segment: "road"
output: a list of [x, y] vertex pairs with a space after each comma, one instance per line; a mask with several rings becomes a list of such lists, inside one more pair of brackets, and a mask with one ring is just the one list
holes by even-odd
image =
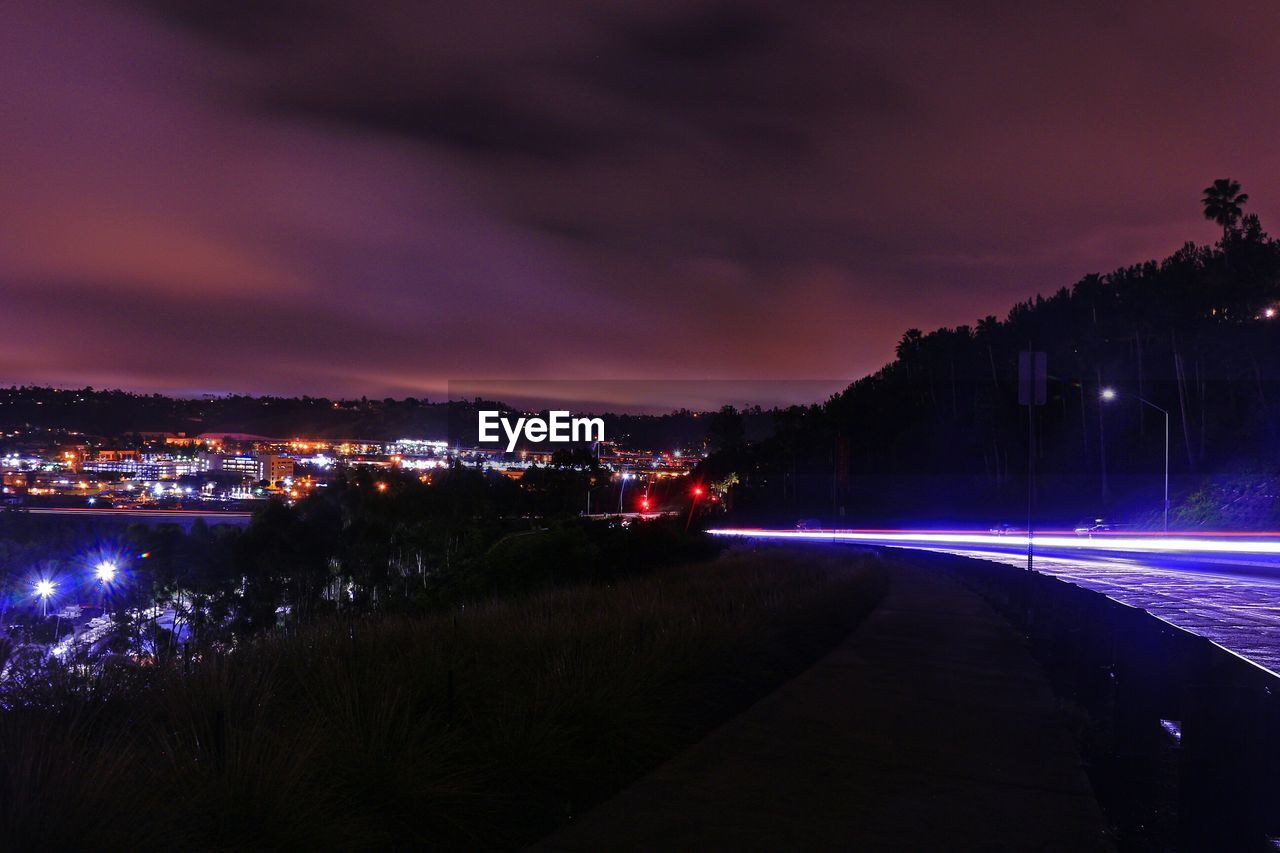
[[116, 518], [130, 521], [156, 523], [190, 523], [197, 519], [202, 519], [211, 524], [246, 525], [252, 517], [252, 512], [191, 509], [96, 508], [82, 507], [26, 507], [17, 510], [34, 515], [55, 515], [75, 517], [108, 518]]
[[[1062, 530], [1033, 536], [1036, 569], [1105, 594], [1121, 602], [1143, 608], [1174, 625], [1195, 632], [1272, 671], [1280, 673], [1280, 536], [1243, 534], [1131, 534], [1082, 537]], [[980, 531], [890, 530], [809, 531], [728, 528], [711, 531], [719, 536], [864, 544], [927, 550], [1026, 566], [1026, 534], [994, 535]]]

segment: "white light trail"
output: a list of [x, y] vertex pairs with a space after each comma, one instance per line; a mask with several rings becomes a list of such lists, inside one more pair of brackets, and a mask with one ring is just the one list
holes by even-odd
[[[1171, 536], [1155, 535], [1083, 536], [1059, 533], [1031, 536], [1033, 547], [1080, 551], [1154, 553], [1268, 555], [1280, 555], [1280, 536], [1227, 534], [1221, 533]], [[1026, 550], [1028, 543], [1026, 533], [1001, 535], [958, 531], [881, 531], [859, 530], [808, 531], [741, 528], [709, 529], [710, 534], [723, 537], [840, 542], [912, 546], [968, 546], [1001, 551]]]

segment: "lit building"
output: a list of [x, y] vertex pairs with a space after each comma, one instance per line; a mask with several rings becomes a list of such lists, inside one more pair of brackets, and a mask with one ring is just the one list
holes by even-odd
[[266, 481], [274, 483], [293, 477], [295, 460], [275, 454], [237, 455], [211, 454], [201, 454], [207, 462], [207, 471], [237, 474], [254, 481]]
[[262, 454], [257, 457], [261, 463], [264, 476], [262, 478], [274, 484], [293, 477], [295, 470], [295, 463], [293, 459], [275, 454]]

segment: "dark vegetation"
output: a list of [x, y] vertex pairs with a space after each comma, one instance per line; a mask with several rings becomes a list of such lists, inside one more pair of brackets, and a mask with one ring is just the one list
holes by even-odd
[[[197, 522], [188, 529], [174, 525], [132, 526], [25, 514], [20, 511], [0, 512], [0, 616], [11, 609], [7, 624], [40, 622], [40, 630], [54, 630], [39, 617], [30, 590], [36, 576], [56, 580], [59, 591], [50, 608], [101, 601], [90, 569], [107, 557], [122, 566], [122, 580], [110, 593], [117, 611], [140, 607], [176, 610], [181, 632], [194, 648], [239, 640], [267, 630], [342, 614], [415, 614], [484, 597], [528, 592], [574, 583], [598, 583], [714, 555], [717, 545], [685, 527], [685, 518], [663, 518], [630, 526], [576, 517], [586, 492], [609, 479], [599, 468], [532, 468], [522, 485], [503, 477], [459, 467], [434, 472], [427, 483], [415, 476], [355, 469], [292, 507], [272, 501], [243, 529]], [[181, 645], [155, 626], [148, 610], [134, 615], [148, 624], [121, 625], [122, 634], [146, 640], [156, 655], [179, 655]]]
[[[417, 615], [324, 619], [286, 631], [261, 632], [233, 646], [208, 646], [194, 661], [160, 661], [152, 667], [117, 666], [87, 674], [65, 667], [27, 684], [0, 723], [0, 835], [9, 849], [405, 849], [509, 849], [528, 843], [639, 775], [832, 646], [876, 603], [885, 583], [873, 560], [848, 555], [820, 560], [764, 550], [622, 580], [452, 606]], [[512, 545], [502, 560], [522, 558]]]

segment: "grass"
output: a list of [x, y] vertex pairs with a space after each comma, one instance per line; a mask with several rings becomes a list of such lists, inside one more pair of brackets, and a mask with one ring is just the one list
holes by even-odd
[[370, 849], [422, 846], [445, 849], [511, 849], [529, 843], [632, 781], [817, 658], [847, 634], [881, 597], [886, 578], [870, 558], [759, 550], [602, 586], [584, 586], [475, 605], [425, 617], [327, 623], [258, 642], [228, 655], [205, 657], [188, 671], [155, 671], [89, 695], [69, 690], [58, 701], [17, 709], [0, 720], [0, 836], [15, 849], [101, 848], [226, 850], [275, 848]]

